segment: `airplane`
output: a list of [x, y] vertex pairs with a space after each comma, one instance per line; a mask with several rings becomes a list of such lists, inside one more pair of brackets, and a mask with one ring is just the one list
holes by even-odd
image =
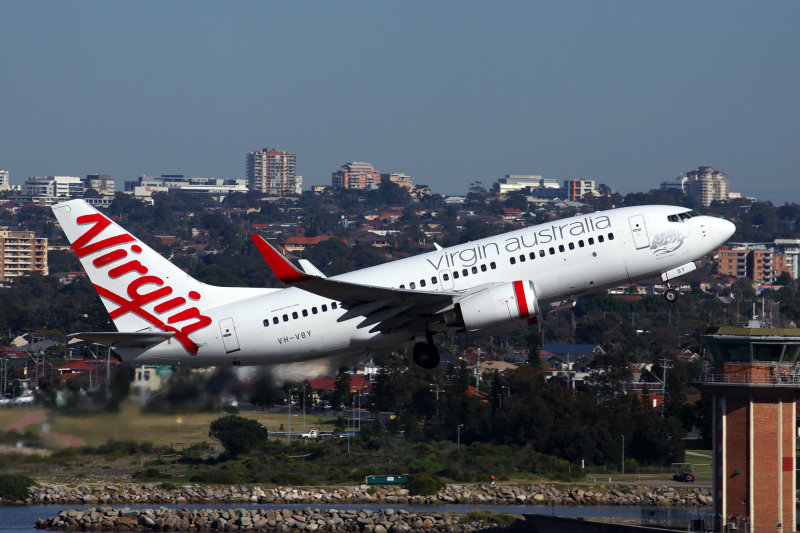
[[727, 220], [702, 215], [686, 208], [662, 205], [626, 207], [569, 217], [445, 248], [335, 276], [327, 277], [304, 258], [293, 264], [273, 244], [256, 234], [251, 239], [284, 288], [216, 287], [193, 278], [83, 200], [71, 200], [51, 206], [54, 213], [118, 331], [74, 333], [73, 337], [111, 346], [123, 362], [201, 367], [275, 364], [346, 355], [362, 355], [378, 347], [413, 345], [413, 362], [426, 369], [436, 368], [441, 358], [433, 339], [437, 333], [456, 331], [485, 336], [517, 328], [527, 328], [543, 320], [543, 308], [547, 304], [660, 275], [667, 288], [664, 298], [673, 303], [678, 295], [668, 282], [695, 269], [694, 261], [722, 245], [733, 235], [736, 226]]

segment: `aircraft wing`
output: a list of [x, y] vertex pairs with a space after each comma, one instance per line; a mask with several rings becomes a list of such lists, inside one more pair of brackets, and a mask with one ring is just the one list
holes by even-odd
[[139, 332], [118, 332], [88, 332], [74, 333], [67, 336], [69, 337], [116, 347], [146, 347], [158, 344], [173, 337], [176, 333], [171, 331]]
[[462, 291], [425, 291], [390, 288], [349, 282], [311, 275], [297, 268], [270, 243], [258, 235], [251, 235], [251, 238], [275, 275], [286, 284], [305, 290], [314, 294], [341, 302], [348, 311], [339, 321], [343, 321], [358, 316], [368, 317], [359, 327], [375, 324], [381, 329], [380, 323], [397, 327], [420, 316], [429, 316], [451, 307], [456, 299], [465, 296]]

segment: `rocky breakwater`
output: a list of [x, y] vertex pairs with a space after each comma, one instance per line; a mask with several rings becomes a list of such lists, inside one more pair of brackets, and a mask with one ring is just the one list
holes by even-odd
[[216, 532], [249, 531], [291, 532], [300, 531], [353, 531], [383, 533], [426, 531], [469, 532], [491, 525], [481, 522], [466, 521], [463, 516], [455, 513], [421, 513], [402, 510], [384, 509], [376, 511], [364, 510], [311, 509], [258, 510], [235, 509], [225, 510], [203, 509], [196, 510], [160, 508], [156, 509], [115, 509], [106, 507], [81, 510], [66, 510], [51, 518], [38, 520], [36, 526], [40, 529], [78, 531], [212, 531]]
[[613, 505], [648, 506], [705, 506], [711, 503], [710, 489], [698, 487], [652, 487], [623, 485], [617, 486], [567, 487], [544, 484], [452, 484], [435, 494], [426, 496], [411, 495], [407, 489], [396, 487], [374, 487], [362, 486], [331, 488], [263, 488], [256, 486], [237, 486], [219, 487], [192, 485], [170, 488], [161, 485], [145, 483], [139, 484], [44, 485], [30, 488], [25, 504], [95, 505], [166, 504], [203, 503], [218, 504], [252, 503], [265, 504], [352, 504], [367, 503], [393, 505], [480, 504], [511, 505]]

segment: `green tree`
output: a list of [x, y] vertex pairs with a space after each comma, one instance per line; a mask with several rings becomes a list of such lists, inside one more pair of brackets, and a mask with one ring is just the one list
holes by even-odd
[[255, 420], [234, 415], [229, 415], [211, 422], [209, 436], [218, 439], [222, 445], [231, 456], [236, 457], [249, 452], [268, 439], [270, 433], [265, 427]]

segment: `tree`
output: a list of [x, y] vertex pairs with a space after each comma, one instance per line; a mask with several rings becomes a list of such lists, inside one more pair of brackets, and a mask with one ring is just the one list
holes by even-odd
[[218, 439], [231, 456], [235, 457], [248, 452], [263, 442], [267, 440], [269, 436], [269, 432], [265, 427], [255, 420], [234, 415], [229, 415], [218, 419], [211, 423], [210, 427], [209, 436]]
[[346, 368], [340, 368], [334, 384], [334, 390], [329, 395], [331, 403], [335, 408], [349, 403], [351, 394], [351, 377]]

